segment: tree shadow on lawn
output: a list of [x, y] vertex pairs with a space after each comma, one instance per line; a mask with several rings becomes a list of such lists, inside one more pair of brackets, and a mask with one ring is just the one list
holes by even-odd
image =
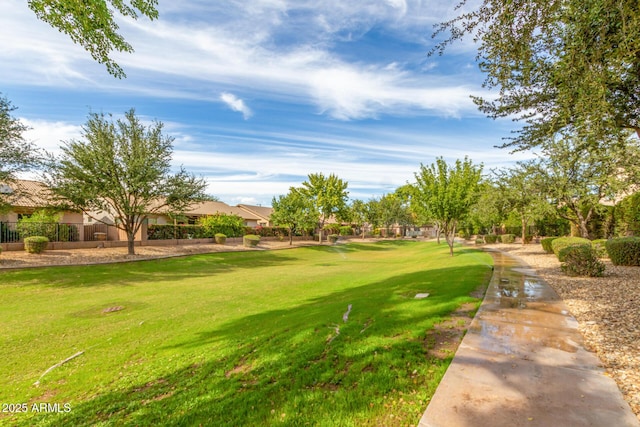
[[133, 262], [112, 264], [98, 264], [83, 266], [61, 266], [1, 272], [3, 284], [24, 286], [45, 284], [54, 287], [68, 288], [100, 286], [131, 286], [154, 282], [177, 281], [202, 277], [210, 277], [217, 274], [227, 273], [237, 270], [273, 266], [298, 261], [299, 257], [280, 251], [253, 251], [240, 253], [230, 252], [192, 255], [165, 259], [143, 260]]
[[[417, 423], [450, 360], [434, 363], [427, 359], [426, 332], [464, 302], [472, 301], [467, 296], [477, 288], [479, 281], [489, 282], [490, 272], [482, 266], [475, 270], [466, 266], [399, 275], [385, 280], [328, 294], [291, 308], [266, 311], [217, 326], [182, 343], [164, 348], [193, 355], [206, 354], [206, 349], [225, 352], [224, 356], [181, 367], [168, 374], [121, 390], [108, 392], [73, 406], [71, 413], [35, 418], [44, 424], [90, 425], [100, 422], [137, 425], [267, 425], [277, 423], [288, 425], [317, 424], [322, 421], [329, 425], [377, 425]], [[415, 299], [414, 294], [426, 291], [432, 293], [426, 300]], [[347, 321], [343, 321], [348, 304], [352, 305]]]

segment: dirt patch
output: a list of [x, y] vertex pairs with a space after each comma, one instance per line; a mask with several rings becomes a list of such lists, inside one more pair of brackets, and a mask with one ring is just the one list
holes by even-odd
[[472, 320], [476, 310], [477, 304], [473, 303], [466, 303], [461, 306], [449, 316], [446, 320], [435, 325], [432, 330], [428, 331], [424, 343], [426, 349], [429, 356], [442, 360], [453, 357]]

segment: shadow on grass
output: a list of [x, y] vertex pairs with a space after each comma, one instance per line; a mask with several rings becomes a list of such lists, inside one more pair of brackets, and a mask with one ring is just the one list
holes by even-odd
[[48, 286], [67, 288], [72, 287], [112, 286], [130, 286], [152, 282], [177, 281], [187, 278], [206, 277], [241, 269], [254, 268], [284, 264], [298, 260], [296, 256], [284, 251], [254, 251], [248, 252], [211, 253], [164, 259], [150, 260], [113, 264], [100, 264], [85, 266], [52, 267], [2, 272], [2, 285], [42, 285], [42, 276], [46, 274]]
[[[388, 279], [318, 297], [291, 308], [266, 311], [216, 326], [170, 348], [177, 352], [199, 354], [208, 348], [225, 349], [225, 355], [179, 368], [146, 382], [102, 394], [74, 406], [70, 414], [44, 415], [28, 420], [29, 424], [50, 425], [94, 425], [102, 422], [119, 425], [211, 425], [222, 426], [283, 424], [288, 425], [380, 425], [417, 423], [450, 360], [441, 361], [427, 360], [426, 331], [461, 304], [471, 300], [468, 296], [482, 282], [488, 283], [490, 272], [485, 266], [465, 266], [416, 272], [394, 276]], [[412, 298], [417, 292], [431, 292], [429, 299], [421, 300]], [[343, 321], [349, 303], [352, 308]]]

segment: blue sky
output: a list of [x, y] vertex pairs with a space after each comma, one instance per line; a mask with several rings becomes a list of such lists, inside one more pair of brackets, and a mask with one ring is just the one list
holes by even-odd
[[157, 119], [165, 124], [164, 133], [175, 137], [173, 162], [206, 179], [209, 193], [230, 204], [243, 203], [269, 205], [273, 197], [301, 184], [310, 173], [334, 173], [349, 183], [349, 198], [365, 200], [388, 193], [411, 180], [421, 163], [430, 164], [440, 155], [450, 162], [467, 155], [476, 163], [483, 163], [486, 170], [529, 157], [524, 152], [513, 156], [506, 150], [496, 148], [515, 126], [510, 120], [489, 120], [477, 111], [469, 95], [489, 95], [482, 87], [483, 78], [475, 62], [476, 49], [470, 40], [455, 45], [442, 56], [428, 57], [427, 52], [435, 43], [431, 36], [433, 24], [455, 16], [454, 1], [391, 0], [346, 2], [341, 0], [276, 0], [230, 1], [188, 0], [177, 2], [160, 0], [160, 17], [157, 21], [118, 19], [121, 32], [136, 51], [132, 54], [113, 54], [129, 77], [119, 80], [112, 77], [81, 48], [34, 16], [23, 0], [3, 0], [0, 6], [0, 90], [18, 109], [14, 114], [31, 128], [25, 136], [47, 150], [55, 153], [61, 142], [79, 137], [89, 112], [112, 113], [116, 119], [132, 107], [146, 121]]

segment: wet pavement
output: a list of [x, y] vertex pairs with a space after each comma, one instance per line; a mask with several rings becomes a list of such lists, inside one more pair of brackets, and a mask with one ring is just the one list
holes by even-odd
[[549, 426], [619, 426], [640, 427], [640, 423], [624, 399], [613, 379], [606, 375], [597, 356], [584, 348], [577, 323], [555, 291], [515, 258], [492, 250], [495, 265], [493, 277], [481, 306], [420, 422], [420, 427]]

